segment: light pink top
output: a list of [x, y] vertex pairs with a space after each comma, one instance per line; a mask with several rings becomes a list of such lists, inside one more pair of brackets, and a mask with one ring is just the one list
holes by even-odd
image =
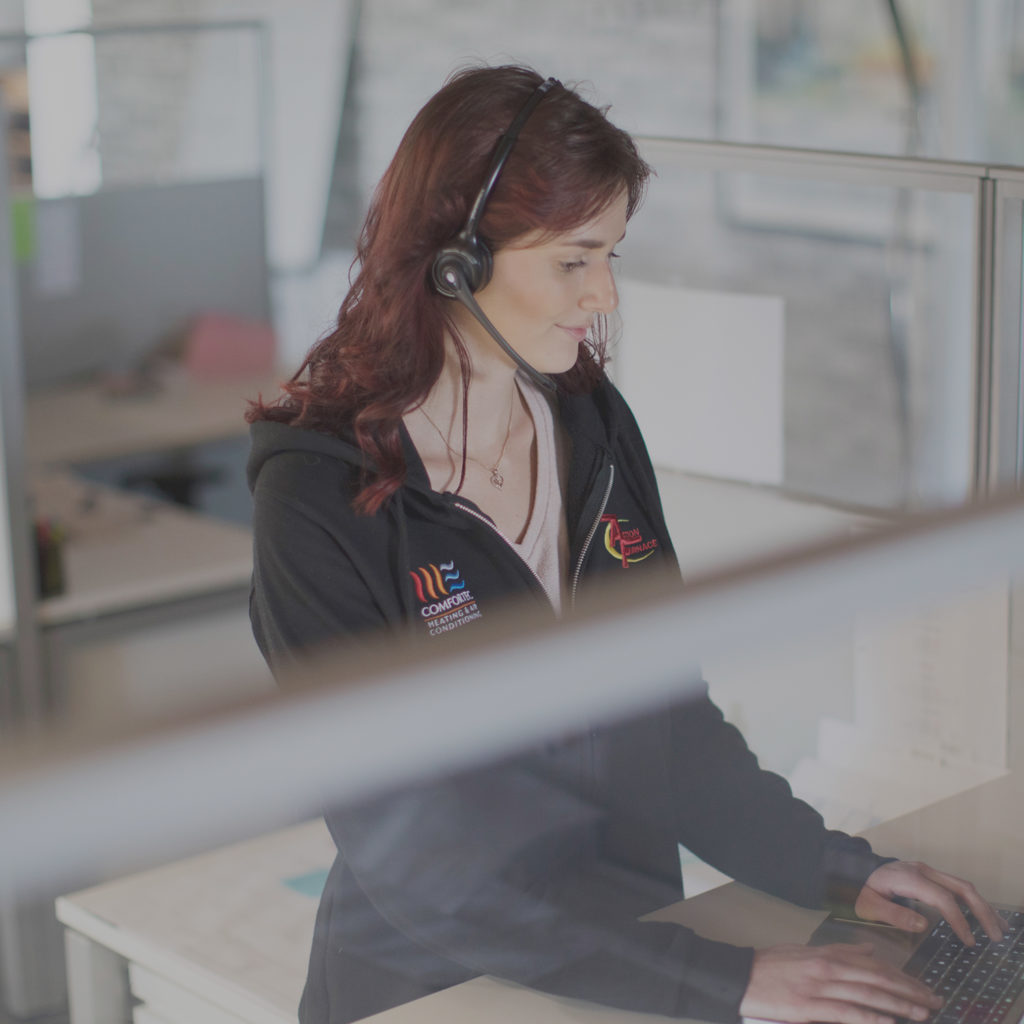
[[512, 546], [540, 579], [556, 611], [560, 613], [567, 586], [568, 539], [563, 506], [563, 497], [558, 443], [551, 401], [536, 385], [520, 374], [518, 383], [534, 424], [537, 448], [537, 472], [536, 491], [529, 521], [521, 540]]

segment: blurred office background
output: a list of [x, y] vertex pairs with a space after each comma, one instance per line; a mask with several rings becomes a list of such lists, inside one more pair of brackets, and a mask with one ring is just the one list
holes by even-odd
[[[329, 324], [344, 293], [356, 235], [371, 192], [412, 115], [452, 69], [466, 62], [523, 62], [580, 87], [642, 141], [657, 176], [621, 250], [622, 327], [611, 368], [647, 432], [685, 574], [695, 576], [816, 537], [867, 531], [919, 509], [949, 505], [1017, 485], [1021, 456], [1021, 321], [1024, 178], [1024, 4], [1015, 0], [580, 0], [301, 0], [1, 0], [0, 56], [23, 421], [3, 438], [23, 455], [7, 490], [19, 506], [11, 541], [14, 586], [0, 616], [0, 708], [7, 729], [48, 720], [99, 725], [114, 717], [150, 718], [271, 687], [248, 633], [249, 512], [244, 482], [244, 398], [270, 394]], [[756, 667], [737, 656], [705, 667], [715, 695], [763, 757], [841, 826], [856, 830], [1004, 770], [1014, 759], [1017, 666], [1010, 580], [896, 623], [856, 622]], [[46, 901], [13, 902], [0, 930], [4, 1000], [18, 1017], [62, 1011], [60, 936]], [[28, 523], [52, 558], [21, 558]]]

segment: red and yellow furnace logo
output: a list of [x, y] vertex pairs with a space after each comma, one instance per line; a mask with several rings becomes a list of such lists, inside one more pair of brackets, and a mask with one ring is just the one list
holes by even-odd
[[604, 514], [601, 521], [606, 524], [604, 535], [604, 546], [607, 552], [620, 561], [623, 568], [642, 561], [651, 556], [658, 546], [658, 541], [655, 537], [644, 541], [639, 528], [624, 528], [623, 524], [627, 524], [629, 520], [620, 518], [613, 514]]
[[451, 631], [482, 617], [474, 596], [452, 562], [417, 567], [409, 572], [416, 596], [421, 605], [420, 613], [427, 626], [430, 635], [435, 636]]

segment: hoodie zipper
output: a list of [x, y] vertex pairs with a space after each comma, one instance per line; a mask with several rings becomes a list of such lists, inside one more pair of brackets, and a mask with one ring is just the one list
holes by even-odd
[[[615, 477], [614, 464], [609, 464], [609, 478], [600, 504], [579, 555], [572, 579], [570, 595], [570, 607], [574, 607], [578, 585], [587, 554], [599, 527], [610, 497]], [[592, 798], [596, 799], [598, 788], [598, 778], [597, 747], [598, 743], [597, 730], [592, 726], [587, 729], [586, 750], [585, 754], [588, 770], [588, 785]]]
[[[574, 606], [578, 586], [584, 562], [590, 546], [599, 527], [613, 488], [615, 476], [614, 464], [609, 464], [609, 477], [601, 503], [590, 528], [579, 556], [572, 578], [570, 594], [570, 607]], [[499, 537], [517, 556], [529, 570], [546, 596], [547, 591], [535, 570], [519, 556], [511, 542], [496, 526], [490, 518], [463, 503], [456, 501], [454, 507], [483, 523]]]
[[609, 477], [603, 498], [580, 553], [572, 579], [570, 595], [570, 607], [574, 606], [578, 586], [582, 571], [583, 565], [591, 544], [600, 524], [609, 500], [615, 477], [615, 469], [613, 464], [609, 464]]
[[454, 507], [464, 512], [484, 524], [491, 530], [503, 541], [530, 572], [547, 599], [550, 603], [546, 588], [535, 570], [519, 555], [511, 541], [501, 532], [489, 517], [460, 502], [453, 502]]

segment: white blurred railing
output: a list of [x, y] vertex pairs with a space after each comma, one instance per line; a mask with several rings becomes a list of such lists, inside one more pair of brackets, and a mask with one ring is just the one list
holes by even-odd
[[612, 587], [579, 614], [560, 623], [540, 622], [512, 610], [492, 627], [482, 622], [473, 645], [449, 652], [394, 643], [340, 653], [310, 667], [279, 695], [145, 731], [128, 727], [93, 739], [70, 730], [8, 746], [0, 766], [0, 878], [18, 891], [41, 889], [99, 869], [124, 868], [170, 857], [318, 812], [326, 804], [357, 800], [389, 787], [488, 761], [589, 723], [608, 721], [682, 698], [703, 660], [731, 653], [755, 654], [808, 638], [856, 613], [884, 614], [934, 601], [1024, 567], [1024, 498], [1017, 497], [931, 516], [860, 538], [836, 540], [692, 582], [684, 591], [667, 579], [640, 588]]

